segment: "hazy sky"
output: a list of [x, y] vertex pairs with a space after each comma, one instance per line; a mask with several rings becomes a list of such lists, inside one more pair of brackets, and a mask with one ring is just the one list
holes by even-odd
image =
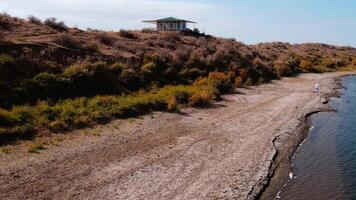
[[197, 28], [209, 34], [218, 36], [234, 38], [249, 44], [261, 42], [282, 41], [294, 43], [309, 42], [322, 42], [331, 44], [356, 46], [356, 0], [214, 0], [131, 0], [0, 0], [0, 11], [4, 11], [14, 16], [25, 17], [31, 14], [43, 19], [50, 17], [55, 17], [64, 21], [69, 25], [75, 25], [81, 28], [92, 28], [108, 30], [131, 29], [140, 29], [145, 26], [142, 20], [159, 18], [171, 16], [191, 20], [198, 22]]

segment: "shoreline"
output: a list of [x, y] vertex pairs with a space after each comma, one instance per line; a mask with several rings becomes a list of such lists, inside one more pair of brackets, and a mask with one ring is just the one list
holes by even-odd
[[345, 74], [337, 75], [336, 77], [332, 77], [332, 83], [328, 86], [331, 90], [325, 93], [321, 94], [320, 99], [325, 98], [327, 99], [327, 103], [322, 106], [324, 107], [317, 108], [305, 114], [304, 119], [300, 119], [300, 125], [295, 131], [294, 135], [289, 135], [288, 137], [281, 140], [280, 143], [285, 143], [280, 145], [276, 144], [276, 142], [280, 136], [276, 136], [274, 140], [273, 139], [273, 144], [276, 150], [276, 154], [274, 159], [269, 170], [269, 174], [266, 180], [266, 184], [261, 189], [259, 193], [253, 199], [269, 200], [270, 199], [278, 199], [277, 196], [280, 191], [287, 185], [290, 180], [289, 175], [293, 170], [291, 159], [294, 154], [302, 144], [305, 140], [309, 134], [311, 125], [310, 117], [315, 114], [322, 112], [336, 112], [329, 104], [330, 98], [340, 98], [342, 92], [339, 91], [346, 88], [341, 84], [341, 78], [347, 76], [352, 76], [356, 73], [347, 73]]
[[279, 189], [289, 172], [290, 166], [289, 157], [306, 136], [307, 117], [313, 113], [325, 110], [328, 106], [320, 103], [320, 98], [311, 93], [312, 86], [317, 81], [321, 81], [322, 95], [335, 96], [337, 85], [335, 79], [343, 73], [330, 73], [328, 74], [305, 74], [295, 77], [291, 77], [254, 87], [240, 89], [238, 94], [224, 95], [225, 101], [219, 102], [212, 108], [201, 109], [187, 108], [183, 110], [183, 114], [165, 113], [157, 112], [132, 121], [117, 120], [107, 125], [79, 131], [77, 132], [86, 135], [70, 134], [73, 138], [65, 141], [56, 146], [50, 146], [39, 154], [22, 153], [6, 155], [0, 154], [0, 162], [5, 163], [0, 170], [0, 199], [37, 198], [48, 198], [57, 199], [75, 197], [79, 199], [229, 199], [267, 199], [268, 194], [274, 198], [273, 193]]

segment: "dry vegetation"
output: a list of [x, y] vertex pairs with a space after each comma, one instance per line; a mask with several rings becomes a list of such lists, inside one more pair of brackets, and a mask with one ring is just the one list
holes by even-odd
[[213, 99], [217, 99], [220, 93], [229, 92], [232, 88], [264, 83], [285, 76], [291, 76], [301, 72], [327, 72], [354, 68], [356, 64], [356, 49], [349, 47], [338, 47], [321, 44], [307, 44], [293, 45], [286, 43], [272, 43], [249, 46], [231, 39], [217, 38], [196, 32], [172, 33], [158, 33], [150, 31], [132, 31], [106, 32], [95, 30], [82, 31], [76, 28], [68, 28], [64, 23], [53, 18], [48, 19], [43, 22], [32, 15], [26, 20], [11, 17], [5, 14], [0, 14], [0, 108], [0, 140], [2, 144], [19, 138], [30, 138], [43, 131], [58, 132], [92, 125], [109, 121], [113, 119], [134, 116], [156, 110], [177, 111], [178, 105], [206, 106]]

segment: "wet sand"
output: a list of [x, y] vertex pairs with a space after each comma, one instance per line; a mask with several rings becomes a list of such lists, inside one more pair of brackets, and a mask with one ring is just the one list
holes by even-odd
[[[237, 94], [233, 94], [224, 96], [225, 101], [219, 102], [210, 108], [204, 109], [186, 108], [182, 110], [182, 114], [164, 113], [155, 113], [136, 120], [117, 120], [107, 125], [78, 131], [58, 146], [51, 146], [39, 154], [28, 154], [24, 145], [20, 145], [14, 153], [8, 155], [0, 154], [0, 199], [178, 199], [271, 199], [285, 178], [289, 163], [288, 158], [305, 135], [306, 117], [311, 113], [327, 110], [329, 106], [321, 104], [321, 97], [337, 95], [335, 79], [343, 73], [330, 73], [328, 74], [306, 74], [291, 78], [287, 78], [255, 87], [237, 90]], [[312, 93], [313, 86], [318, 81], [321, 86], [321, 96]]]

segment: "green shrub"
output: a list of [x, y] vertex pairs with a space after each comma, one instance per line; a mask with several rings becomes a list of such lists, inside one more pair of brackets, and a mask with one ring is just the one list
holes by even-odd
[[189, 69], [185, 69], [180, 72], [179, 75], [180, 76], [185, 79], [190, 80], [188, 81], [193, 81], [199, 77], [204, 75], [204, 72], [201, 70], [197, 68], [187, 68]]
[[18, 123], [19, 122], [15, 115], [14, 114], [14, 113], [8, 111], [0, 108], [0, 126], [7, 127]]
[[123, 70], [124, 66], [123, 68], [123, 65], [120, 63], [117, 62], [113, 64], [110, 66], [110, 70], [111, 68], [113, 73], [114, 72], [116, 74], [121, 74]]
[[15, 61], [13, 57], [7, 54], [0, 54], [0, 65], [3, 65], [15, 63], [13, 62]]
[[6, 128], [0, 128], [0, 145], [5, 144], [6, 144], [9, 142], [15, 141], [21, 139], [25, 140], [30, 139], [32, 139], [36, 132], [36, 131], [33, 124], [27, 123], [20, 125], [16, 125], [12, 127]]
[[[31, 137], [33, 136], [31, 135], [35, 130], [34, 125], [30, 123], [25, 123], [27, 124], [19, 125], [13, 128], [13, 133], [11, 134], [17, 135], [21, 135], [28, 134], [30, 138]], [[27, 137], [25, 136], [25, 138], [29, 138]]]
[[49, 72], [45, 72], [41, 73], [34, 77], [33, 80], [41, 85], [50, 85], [54, 83], [59, 82], [57, 81], [61, 78], [57, 76], [58, 75], [47, 73]]
[[155, 72], [156, 69], [157, 71], [157, 66], [156, 64], [152, 62], [149, 62], [141, 66], [141, 72], [144, 74], [149, 75]]
[[145, 54], [143, 60], [143, 64], [150, 63], [158, 63], [160, 59], [158, 55], [152, 54]]
[[120, 77], [120, 84], [129, 91], [136, 91], [143, 87], [143, 76], [131, 69], [124, 69], [121, 74]]
[[18, 102], [34, 102], [40, 99], [44, 100], [49, 99], [56, 99], [66, 97], [66, 93], [68, 93], [69, 85], [70, 85], [69, 80], [60, 74], [53, 74], [45, 72], [37, 74], [33, 79], [23, 80], [21, 84], [14, 89], [14, 95]]
[[20, 124], [24, 124], [29, 123], [27, 124], [32, 124], [35, 117], [35, 112], [33, 108], [34, 107], [28, 106], [16, 106], [12, 108], [11, 111], [15, 118], [19, 125]]
[[218, 95], [218, 91], [211, 85], [187, 86], [179, 85], [177, 86], [168, 86], [150, 92], [138, 93], [130, 95], [112, 96], [98, 96], [90, 98], [84, 98], [68, 99], [55, 104], [51, 104], [44, 102], [40, 102], [34, 106], [16, 106], [9, 110], [0, 110], [0, 128], [7, 134], [0, 134], [0, 140], [2, 141], [9, 137], [20, 138], [25, 135], [32, 136], [35, 130], [44, 128], [56, 132], [89, 126], [95, 123], [104, 123], [115, 118], [124, 118], [131, 117], [147, 113], [153, 110], [157, 110], [176, 111], [179, 104], [190, 104], [194, 106], [204, 106], [210, 103], [210, 100], [214, 98]]
[[72, 65], [64, 70], [64, 75], [70, 76], [83, 75], [88, 75], [92, 76], [99, 73], [112, 73], [116, 76], [120, 74], [122, 72], [123, 68], [121, 64], [117, 63], [110, 65], [108, 63], [101, 61], [97, 61], [99, 62], [91, 63], [80, 63]]
[[28, 153], [40, 153], [40, 151], [45, 149], [45, 148], [44, 144], [40, 143], [37, 143], [29, 145], [28, 149]]

